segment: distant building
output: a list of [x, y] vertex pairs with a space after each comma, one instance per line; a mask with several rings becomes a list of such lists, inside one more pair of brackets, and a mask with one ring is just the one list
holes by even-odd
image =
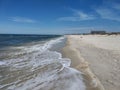
[[109, 34], [117, 34], [115, 35], [120, 34], [120, 32], [112, 32]]
[[106, 31], [91, 31], [91, 34], [106, 34]]

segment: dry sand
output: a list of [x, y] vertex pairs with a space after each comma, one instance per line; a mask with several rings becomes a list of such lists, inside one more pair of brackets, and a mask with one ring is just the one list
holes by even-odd
[[87, 87], [87, 90], [120, 90], [120, 35], [110, 35], [112, 36], [104, 35], [68, 35], [67, 38], [66, 46], [63, 49], [63, 57], [66, 57], [71, 59], [71, 67], [75, 68], [83, 73], [84, 81]]

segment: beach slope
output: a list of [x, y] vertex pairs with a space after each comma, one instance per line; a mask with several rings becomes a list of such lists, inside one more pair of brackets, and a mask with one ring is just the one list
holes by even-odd
[[66, 57], [71, 59], [71, 67], [72, 67], [82, 72], [82, 76], [83, 74], [85, 85], [86, 83], [87, 90], [119, 90], [120, 86], [119, 84], [120, 82], [119, 77], [120, 79], [120, 60], [119, 62], [120, 54], [119, 50], [120, 48], [120, 37], [118, 34], [117, 36], [113, 35], [109, 36], [105, 35], [68, 35], [67, 38], [66, 46], [63, 49], [62, 54], [63, 52], [63, 57]]

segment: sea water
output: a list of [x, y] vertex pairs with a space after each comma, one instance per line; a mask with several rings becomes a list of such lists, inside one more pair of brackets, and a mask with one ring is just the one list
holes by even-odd
[[0, 90], [85, 90], [85, 86], [80, 72], [70, 67], [71, 61], [70, 59], [66, 58], [62, 58], [62, 53], [61, 55], [60, 50], [64, 45], [65, 41], [65, 37], [64, 36], [50, 35], [0, 35]]

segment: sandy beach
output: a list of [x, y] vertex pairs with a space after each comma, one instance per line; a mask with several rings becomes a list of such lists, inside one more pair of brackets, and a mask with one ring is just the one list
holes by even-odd
[[67, 38], [66, 46], [64, 47], [62, 52], [63, 56], [71, 59], [71, 67], [72, 67], [82, 72], [83, 77], [87, 88], [85, 89], [90, 90], [119, 90], [120, 88], [120, 35], [68, 35]]

